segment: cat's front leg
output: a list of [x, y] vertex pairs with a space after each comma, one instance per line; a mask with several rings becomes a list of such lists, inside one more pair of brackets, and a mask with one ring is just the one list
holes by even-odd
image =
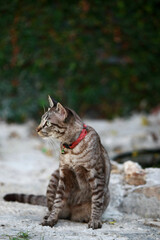
[[53, 207], [54, 202], [57, 190], [59, 181], [59, 169], [57, 169], [57, 170], [52, 173], [54, 174], [52, 174], [48, 185], [46, 194], [47, 200], [47, 206], [49, 211], [51, 211]]
[[43, 221], [42, 225], [44, 226], [48, 226], [52, 227], [57, 223], [59, 214], [65, 203], [65, 186], [63, 178], [60, 178], [58, 188], [56, 194], [56, 196], [54, 202], [53, 207], [48, 218]]
[[89, 182], [91, 190], [92, 195], [91, 200], [91, 213], [90, 220], [88, 224], [88, 227], [94, 229], [101, 228], [102, 226], [101, 216], [102, 216], [104, 205], [104, 188], [105, 182], [103, 174], [100, 176], [95, 176], [97, 175], [96, 173], [91, 171], [90, 174]]
[[58, 186], [59, 178], [59, 169], [58, 169], [52, 173], [47, 189], [46, 195], [47, 199], [47, 206], [49, 211], [46, 214], [43, 218], [43, 222], [41, 223], [43, 226], [44, 222], [45, 221], [46, 221], [50, 215], [51, 211], [52, 210], [55, 198]]

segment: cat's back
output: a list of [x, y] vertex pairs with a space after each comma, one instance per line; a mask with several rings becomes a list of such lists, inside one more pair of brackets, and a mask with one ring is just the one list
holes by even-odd
[[98, 170], [98, 171], [100, 175], [103, 171], [105, 175], [105, 177], [106, 184], [108, 184], [110, 175], [111, 167], [111, 165], [109, 157], [107, 152], [103, 145], [102, 145], [99, 134], [97, 133], [95, 129], [89, 126], [88, 127], [88, 135], [86, 139], [87, 142], [88, 140], [88, 148], [91, 149], [91, 160], [90, 162], [92, 166]]

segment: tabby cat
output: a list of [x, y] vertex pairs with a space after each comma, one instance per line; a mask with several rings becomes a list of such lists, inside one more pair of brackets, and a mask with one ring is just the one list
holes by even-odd
[[69, 219], [73, 221], [86, 222], [88, 223], [88, 227], [94, 229], [101, 228], [102, 224], [101, 217], [109, 202], [109, 192], [108, 188], [110, 173], [110, 162], [106, 151], [102, 145], [98, 134], [92, 127], [86, 126], [77, 114], [73, 110], [64, 107], [59, 103], [49, 97], [50, 108], [48, 110], [42, 117], [41, 122], [37, 129], [38, 134], [43, 138], [57, 138], [61, 143], [59, 169], [54, 172], [51, 177], [47, 190], [46, 196], [39, 196], [20, 194], [8, 194], [3, 198], [7, 201], [16, 201], [47, 206], [49, 211], [47, 215], [44, 219], [41, 225], [53, 227], [57, 223], [58, 218]]

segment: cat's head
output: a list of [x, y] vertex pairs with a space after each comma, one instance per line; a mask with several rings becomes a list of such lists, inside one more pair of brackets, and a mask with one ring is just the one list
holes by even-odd
[[58, 102], [57, 102], [49, 96], [48, 95], [49, 104], [50, 106], [47, 112], [43, 115], [41, 119], [41, 123], [39, 125], [36, 130], [41, 137], [44, 138], [53, 137], [59, 139], [61, 139], [65, 133], [65, 132], [67, 128], [68, 121], [67, 120], [69, 117], [70, 113], [69, 109], [68, 109], [64, 107]]

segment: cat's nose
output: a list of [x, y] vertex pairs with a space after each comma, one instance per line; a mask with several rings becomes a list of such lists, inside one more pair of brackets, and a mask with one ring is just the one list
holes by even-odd
[[39, 126], [38, 126], [36, 129], [37, 133], [38, 132], [43, 128]]

